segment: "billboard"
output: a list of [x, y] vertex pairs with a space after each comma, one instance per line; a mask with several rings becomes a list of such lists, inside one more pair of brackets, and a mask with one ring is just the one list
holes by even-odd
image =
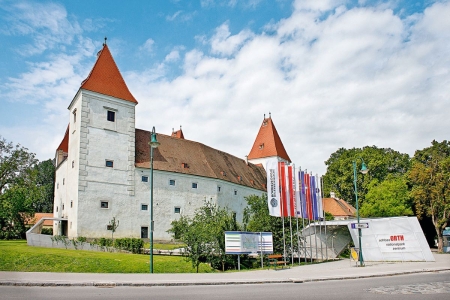
[[[391, 218], [363, 219], [361, 223], [367, 224], [367, 228], [361, 228], [361, 235], [362, 253], [364, 261], [435, 261], [419, 223], [416, 217], [389, 217]], [[356, 247], [359, 247], [358, 232], [357, 226], [353, 226], [349, 222], [348, 228]]]
[[226, 254], [243, 254], [260, 253], [261, 251], [265, 254], [269, 253], [273, 253], [273, 238], [271, 232], [253, 232], [231, 231], [225, 231], [225, 246]]

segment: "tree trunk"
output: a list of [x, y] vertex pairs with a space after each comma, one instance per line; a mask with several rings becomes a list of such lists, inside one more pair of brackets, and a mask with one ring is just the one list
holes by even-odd
[[438, 253], [443, 253], [443, 239], [442, 232], [439, 230], [441, 229], [437, 229], [438, 233], [437, 231], [438, 237]]

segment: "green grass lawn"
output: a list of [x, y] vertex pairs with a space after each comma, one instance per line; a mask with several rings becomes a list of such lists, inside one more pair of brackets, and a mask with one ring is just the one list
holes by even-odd
[[[32, 247], [27, 245], [25, 241], [0, 241], [0, 271], [42, 272], [68, 272], [91, 273], [149, 273], [149, 256], [138, 254], [114, 253], [100, 252], [80, 250], [71, 250], [51, 248]], [[166, 256], [154, 255], [154, 273], [192, 273], [196, 272], [190, 261], [186, 261], [185, 257], [175, 256]], [[203, 273], [214, 272], [207, 264], [201, 264], [198, 271]]]

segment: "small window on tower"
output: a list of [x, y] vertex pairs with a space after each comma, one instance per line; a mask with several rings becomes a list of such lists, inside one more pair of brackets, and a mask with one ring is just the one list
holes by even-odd
[[75, 124], [76, 121], [76, 117], [77, 111], [76, 108], [73, 112], [73, 120]]
[[100, 207], [105, 209], [109, 208], [109, 202], [107, 201], [101, 201], [101, 203]]
[[179, 214], [181, 213], [181, 208], [179, 207], [174, 207], [174, 213]]
[[148, 182], [149, 177], [147, 176], [142, 176], [142, 182]]
[[107, 120], [111, 122], [115, 122], [115, 112], [113, 111], [108, 110], [107, 113]]
[[192, 187], [193, 189], [197, 189], [198, 188], [198, 184], [196, 183], [192, 183]]
[[107, 167], [111, 167], [112, 169], [113, 165], [113, 161], [111, 160], [106, 160], [105, 165]]

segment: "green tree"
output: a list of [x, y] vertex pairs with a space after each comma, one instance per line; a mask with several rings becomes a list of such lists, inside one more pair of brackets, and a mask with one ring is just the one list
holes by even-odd
[[323, 178], [324, 182], [324, 195], [329, 195], [330, 191], [334, 191], [338, 197], [350, 202], [355, 206], [354, 183], [354, 179], [352, 162], [356, 160], [359, 169], [361, 163], [359, 158], [363, 159], [370, 171], [364, 175], [360, 174], [357, 177], [358, 195], [358, 199], [361, 205], [364, 203], [366, 195], [373, 180], [379, 182], [383, 182], [389, 174], [404, 174], [410, 169], [410, 158], [408, 154], [404, 154], [389, 148], [378, 148], [375, 146], [367, 146], [361, 149], [357, 148], [348, 149], [342, 148], [331, 154], [330, 158], [325, 163], [327, 167], [327, 171]]
[[412, 208], [412, 203], [409, 190], [405, 176], [397, 176], [390, 173], [385, 180], [381, 182], [375, 179], [370, 183], [364, 202], [360, 210], [361, 217], [386, 217], [397, 216], [414, 215]]
[[206, 261], [212, 264], [219, 263], [223, 271], [232, 258], [225, 254], [225, 231], [235, 231], [240, 230], [235, 217], [235, 213], [228, 211], [228, 209], [219, 207], [207, 201], [204, 205], [197, 210], [193, 218], [181, 216], [179, 220], [171, 222], [172, 228], [168, 231], [173, 234], [174, 238], [178, 239], [184, 243], [187, 256], [197, 270], [201, 261]]
[[[272, 232], [273, 238], [274, 253], [283, 253], [284, 249], [283, 240], [283, 218], [270, 216], [267, 201], [267, 193], [262, 196], [253, 195], [245, 198], [248, 205], [244, 210], [244, 220], [245, 230], [253, 232]], [[288, 244], [290, 243], [290, 231], [289, 224], [285, 228], [285, 237]], [[294, 242], [294, 252], [298, 247], [298, 243]], [[288, 224], [288, 218], [285, 218], [285, 224]], [[299, 222], [299, 228], [302, 228], [302, 222]], [[296, 224], [292, 226], [296, 228]], [[292, 221], [295, 222], [295, 217]], [[288, 250], [289, 246], [285, 249]]]
[[415, 203], [417, 216], [420, 218], [424, 215], [431, 217], [438, 239], [438, 251], [442, 253], [443, 247], [442, 230], [447, 226], [450, 215], [450, 142], [445, 140], [440, 143], [433, 139], [432, 146], [421, 150], [417, 150], [412, 160], [412, 167], [409, 173], [409, 178], [412, 185], [412, 189], [411, 193]]
[[39, 194], [39, 190], [35, 183], [37, 176], [37, 171], [33, 168], [37, 161], [33, 153], [29, 153], [27, 149], [19, 145], [14, 146], [13, 144], [0, 137], [0, 232], [0, 238], [23, 238], [25, 231], [24, 220], [30, 217], [34, 211], [33, 203]]
[[51, 159], [40, 162], [33, 167], [37, 173], [35, 179], [35, 184], [39, 190], [39, 195], [37, 195], [35, 200], [33, 204], [34, 211], [38, 212], [42, 212], [49, 213], [53, 212], [54, 195], [55, 173], [55, 168]]

